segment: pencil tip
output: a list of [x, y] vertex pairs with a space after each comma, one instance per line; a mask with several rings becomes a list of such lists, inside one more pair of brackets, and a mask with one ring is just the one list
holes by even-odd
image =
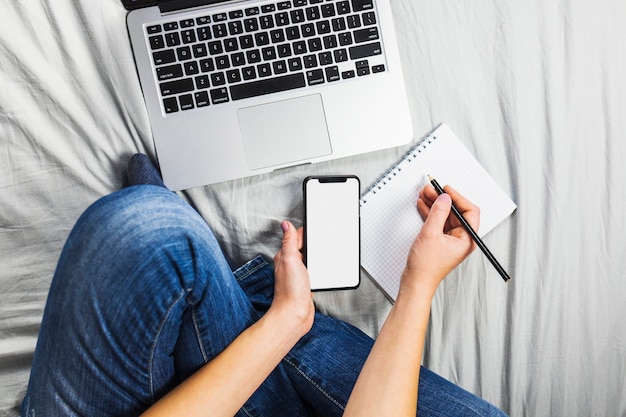
[[429, 181], [433, 181], [434, 178], [429, 174], [428, 173], [428, 177]]

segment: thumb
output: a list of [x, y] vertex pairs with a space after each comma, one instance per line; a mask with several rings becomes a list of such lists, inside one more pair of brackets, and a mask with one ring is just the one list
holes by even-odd
[[423, 227], [429, 230], [440, 232], [444, 229], [445, 224], [450, 214], [452, 201], [451, 198], [448, 194], [444, 193], [437, 198], [431, 207], [427, 218], [426, 219]]
[[281, 228], [283, 232], [282, 247], [282, 251], [285, 253], [298, 252], [298, 235], [296, 230], [292, 223], [288, 221], [283, 221], [281, 224]]

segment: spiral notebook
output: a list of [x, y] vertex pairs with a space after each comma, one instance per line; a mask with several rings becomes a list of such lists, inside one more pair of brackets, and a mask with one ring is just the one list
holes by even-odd
[[412, 148], [373, 185], [361, 196], [361, 265], [388, 297], [393, 301], [397, 296], [401, 274], [405, 265], [409, 249], [423, 222], [416, 208], [416, 203], [420, 190], [428, 181], [429, 173], [443, 186], [449, 184], [482, 209], [478, 234], [482, 237], [512, 213], [516, 208], [515, 204], [464, 146], [447, 125], [441, 124], [438, 128]]

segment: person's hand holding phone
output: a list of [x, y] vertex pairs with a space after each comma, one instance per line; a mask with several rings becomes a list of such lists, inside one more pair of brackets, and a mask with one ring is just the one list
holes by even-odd
[[278, 310], [294, 320], [293, 325], [304, 335], [309, 331], [312, 325], [315, 312], [310, 285], [309, 274], [303, 262], [301, 251], [303, 243], [303, 228], [296, 229], [292, 223], [284, 220], [281, 224], [283, 235], [281, 248], [274, 257], [274, 272], [275, 276], [274, 295], [271, 308]]

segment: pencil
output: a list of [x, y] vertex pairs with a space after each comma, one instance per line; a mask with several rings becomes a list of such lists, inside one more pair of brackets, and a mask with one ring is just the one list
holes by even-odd
[[[506, 283], [510, 278], [510, 277], [478, 235], [452, 202], [451, 210], [456, 217], [469, 234], [474, 241], [497, 271]], [[432, 185], [439, 194], [443, 194], [444, 190], [432, 176], [428, 175], [428, 177]]]

